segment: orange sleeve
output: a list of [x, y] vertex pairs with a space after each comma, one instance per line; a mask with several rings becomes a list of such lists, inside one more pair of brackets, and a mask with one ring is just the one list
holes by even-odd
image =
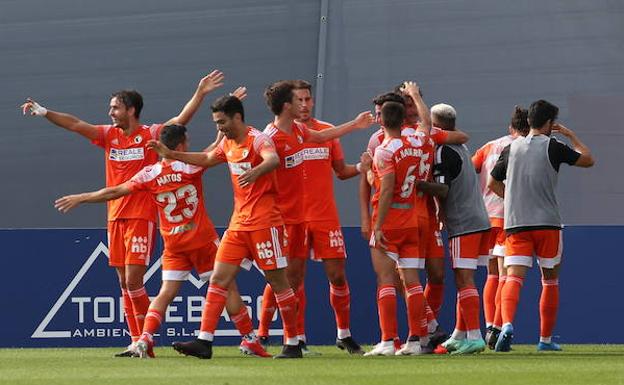
[[224, 149], [224, 144], [227, 139], [222, 139], [219, 144], [215, 150], [214, 154], [216, 158], [223, 161], [223, 162], [227, 162], [227, 160]]
[[377, 169], [379, 178], [381, 178], [386, 175], [395, 172], [395, 167], [392, 156], [392, 153], [386, 149], [378, 148], [375, 152], [374, 162]]
[[480, 172], [484, 161], [485, 159], [484, 153], [484, 149], [483, 147], [479, 149], [478, 149], [472, 157], [472, 162], [477, 172]]
[[433, 127], [430, 132], [430, 136], [436, 145], [445, 144], [447, 140], [448, 136], [448, 132], [445, 131], [436, 127]]
[[91, 142], [95, 145], [104, 148], [106, 148], [106, 136], [108, 132], [112, 126], [108, 125], [97, 125], [96, 128], [98, 132], [98, 134], [97, 138], [92, 140]]
[[344, 158], [344, 154], [342, 149], [341, 144], [338, 138], [337, 138], [331, 141], [331, 150], [330, 148], [331, 155], [331, 159], [334, 160], [343, 160]]

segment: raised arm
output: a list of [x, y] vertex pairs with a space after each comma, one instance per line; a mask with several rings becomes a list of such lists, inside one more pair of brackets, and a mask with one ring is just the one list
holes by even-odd
[[219, 70], [215, 70], [200, 80], [196, 90], [191, 99], [187, 102], [178, 115], [173, 117], [166, 122], [165, 125], [175, 124], [186, 125], [190, 122], [194, 115], [201, 105], [206, 95], [223, 85], [224, 74]]
[[410, 81], [405, 81], [403, 87], [403, 92], [412, 98], [417, 109], [420, 119], [420, 123], [418, 127], [418, 130], [429, 134], [432, 126], [430, 112], [428, 106], [424, 102], [421, 95], [419, 87], [416, 82]]
[[171, 159], [182, 161], [182, 162], [206, 168], [212, 167], [224, 161], [216, 155], [218, 149], [214, 149], [208, 152], [184, 152], [171, 150], [159, 141], [151, 140], [147, 143], [147, 147], [157, 152], [162, 158]]
[[81, 194], [68, 195], [60, 198], [55, 201], [55, 206], [60, 212], [65, 213], [83, 203], [98, 203], [113, 200], [132, 193], [128, 182], [116, 186], [104, 188], [97, 191], [81, 193]]
[[90, 140], [94, 140], [98, 138], [99, 132], [96, 126], [86, 122], [70, 114], [49, 110], [42, 106], [32, 99], [28, 98], [25, 103], [20, 106], [24, 115], [29, 114], [32, 116], [42, 116], [52, 123], [69, 131], [82, 135]]
[[554, 125], [552, 132], [555, 133], [559, 133], [567, 137], [570, 141], [574, 150], [581, 154], [573, 165], [579, 167], [587, 168], [593, 166], [595, 162], [590, 150], [577, 136], [572, 130], [558, 123]]
[[363, 111], [355, 119], [338, 126], [318, 131], [312, 130], [307, 130], [308, 137], [307, 135], [306, 141], [318, 143], [322, 143], [345, 135], [355, 130], [367, 128], [374, 123], [374, 118], [370, 111]]

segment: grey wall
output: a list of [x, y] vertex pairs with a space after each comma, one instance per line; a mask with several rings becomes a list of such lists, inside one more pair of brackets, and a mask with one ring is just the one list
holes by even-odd
[[[51, 202], [62, 194], [98, 188], [103, 184], [104, 165], [102, 152], [85, 140], [39, 119], [22, 117], [17, 107], [25, 97], [32, 96], [51, 109], [71, 112], [92, 123], [108, 123], [107, 108], [110, 92], [122, 88], [140, 89], [146, 101], [143, 122], [161, 122], [176, 114], [192, 93], [199, 77], [216, 67], [226, 72], [227, 84], [217, 95], [246, 84], [251, 96], [245, 101], [249, 123], [261, 129], [271, 117], [260, 94], [271, 81], [286, 78], [316, 79], [321, 1], [187, 1], [180, 3], [159, 0], [150, 2], [35, 0], [26, 5], [13, 0], [0, 2], [0, 111], [4, 128], [0, 137], [2, 210], [0, 228], [49, 227], [103, 227], [105, 218], [104, 205], [84, 207], [67, 216], [56, 213]], [[329, 0], [329, 14], [322, 118], [337, 124], [370, 107], [370, 98], [408, 78], [420, 81], [427, 103], [447, 102], [457, 107], [460, 127], [472, 135], [470, 147], [473, 151], [488, 140], [504, 134], [513, 105], [545, 98], [561, 106], [560, 120], [574, 130], [591, 147], [599, 163], [591, 170], [562, 168], [559, 194], [566, 224], [622, 224], [624, 184], [619, 167], [624, 139], [619, 111], [624, 103], [624, 2], [616, 1], [409, 1]], [[216, 224], [226, 225], [231, 209], [231, 190], [224, 166], [205, 173], [207, 206]], [[338, 203], [344, 225], [358, 225], [357, 181], [336, 182]], [[193, 149], [201, 148], [215, 136], [208, 108], [202, 109], [190, 125]], [[356, 161], [365, 145], [369, 133], [357, 133], [342, 140], [348, 160]]]

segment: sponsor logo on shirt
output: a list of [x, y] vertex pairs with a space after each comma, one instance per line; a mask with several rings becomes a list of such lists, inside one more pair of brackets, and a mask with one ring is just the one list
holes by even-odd
[[111, 148], [109, 155], [109, 160], [114, 161], [118, 161], [122, 162], [127, 161], [141, 160], [144, 159], [144, 148], [140, 147], [140, 148], [119, 149]]
[[304, 160], [324, 160], [329, 159], [330, 155], [329, 148], [325, 147], [316, 147], [312, 148], [307, 148], [303, 150], [303, 156]]
[[302, 163], [304, 159], [304, 151], [306, 150], [302, 150], [294, 154], [287, 156], [284, 158], [285, 162], [285, 168], [292, 168], [302, 164]]
[[251, 162], [239, 162], [241, 163], [228, 162], [229, 167], [232, 175], [240, 175], [249, 170], [252, 168]]

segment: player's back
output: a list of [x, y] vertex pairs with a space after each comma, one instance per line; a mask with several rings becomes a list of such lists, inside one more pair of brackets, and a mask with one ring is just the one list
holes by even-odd
[[164, 160], [151, 166], [146, 167], [132, 179], [136, 189], [149, 191], [158, 208], [160, 223], [160, 230], [167, 249], [171, 251], [182, 251], [200, 248], [218, 238], [212, 222], [206, 212], [204, 205], [202, 180], [203, 168], [176, 161]]
[[[390, 208], [383, 227], [389, 229], [413, 228], [418, 226], [418, 216], [427, 213], [427, 197], [416, 190], [416, 182], [427, 180], [430, 168], [427, 164], [429, 153], [423, 150], [423, 141], [418, 136], [411, 135], [398, 138], [387, 138], [375, 151], [373, 167], [377, 187], [381, 185], [381, 178], [394, 171], [395, 178], [392, 201]], [[371, 201], [373, 208], [373, 223], [378, 215], [378, 205], [381, 191], [378, 187]]]
[[270, 172], [259, 177], [254, 182], [242, 187], [238, 185], [238, 176], [262, 163], [261, 151], [265, 146], [274, 149], [274, 145], [271, 139], [266, 135], [252, 127], [248, 127], [246, 142], [239, 144], [234, 140], [228, 139], [222, 140], [217, 151], [217, 156], [228, 163], [234, 194], [234, 208], [228, 229], [240, 231], [249, 231], [258, 230], [283, 224], [283, 220], [277, 205], [277, 182], [275, 172]]

